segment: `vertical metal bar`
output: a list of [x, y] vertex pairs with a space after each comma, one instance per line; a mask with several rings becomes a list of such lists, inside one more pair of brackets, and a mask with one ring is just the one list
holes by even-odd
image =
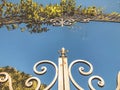
[[63, 77], [63, 67], [62, 58], [59, 58], [58, 61], [59, 66], [58, 64], [59, 68], [58, 69], [58, 90], [64, 90], [64, 84], [63, 80], [64, 82]]
[[120, 90], [120, 73], [119, 71], [117, 78], [117, 86], [116, 90]]
[[66, 54], [67, 51], [63, 48], [62, 48], [61, 52], [60, 50], [61, 55], [58, 60], [58, 65], [59, 63], [58, 67], [59, 65], [58, 79], [58, 90], [70, 90], [69, 79], [68, 68], [68, 64]]
[[70, 90], [69, 79], [68, 66], [67, 57], [66, 57], [63, 59], [64, 63], [64, 82], [65, 90]]

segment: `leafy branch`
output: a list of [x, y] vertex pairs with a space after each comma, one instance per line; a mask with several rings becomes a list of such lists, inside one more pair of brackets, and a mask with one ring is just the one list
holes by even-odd
[[[36, 33], [45, 32], [49, 30], [46, 25], [52, 25], [57, 22], [62, 22], [60, 21], [63, 17], [64, 20], [62, 21], [65, 22], [67, 17], [67, 19], [71, 18], [75, 21], [73, 22], [86, 22], [86, 18], [87, 19], [89, 18], [88, 22], [90, 20], [105, 21], [109, 21], [120, 22], [120, 15], [119, 13], [103, 14], [103, 13], [102, 9], [98, 8], [94, 6], [87, 7], [77, 6], [75, 0], [61, 0], [60, 3], [61, 4], [49, 4], [45, 6], [41, 4], [37, 4], [39, 3], [32, 1], [34, 0], [20, 0], [20, 2], [18, 3], [9, 2], [6, 0], [1, 0], [0, 5], [0, 27], [5, 26], [8, 30], [15, 29], [19, 27], [21, 28], [21, 30], [22, 32], [26, 30], [27, 30], [32, 33], [32, 32]], [[23, 27], [20, 27], [20, 24], [22, 24], [23, 23], [27, 26]], [[67, 23], [72, 23], [68, 21]]]

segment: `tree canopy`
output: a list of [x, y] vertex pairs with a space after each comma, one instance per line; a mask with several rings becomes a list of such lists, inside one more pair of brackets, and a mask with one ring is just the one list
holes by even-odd
[[[37, 4], [39, 3], [32, 1], [34, 0], [19, 0], [21, 1], [17, 3], [11, 2], [6, 1], [8, 0], [1, 0], [0, 3], [0, 27], [1, 27], [5, 26], [8, 30], [12, 30], [18, 28], [19, 26], [22, 32], [26, 30], [29, 30], [27, 31], [36, 33], [45, 32], [49, 30], [47, 27], [47, 25], [53, 25], [54, 22], [52, 21], [51, 23], [51, 19], [54, 19], [55, 22], [57, 17], [58, 18], [59, 16], [59, 19], [66, 17], [72, 17], [72, 19], [74, 19], [75, 23], [77, 20], [75, 19], [80, 18], [79, 22], [80, 21], [87, 18], [93, 19], [96, 20], [92, 17], [98, 17], [95, 19], [99, 20], [103, 19], [108, 21], [110, 21], [111, 18], [108, 18], [108, 20], [105, 18], [105, 14], [104, 16], [103, 13], [101, 9], [94, 6], [87, 7], [83, 7], [80, 5], [81, 6], [76, 6], [76, 1], [74, 0], [61, 0], [60, 3], [61, 4], [49, 4], [45, 6], [41, 4]], [[115, 15], [120, 18], [120, 14], [118, 13]], [[25, 27], [19, 25], [21, 24], [24, 23], [25, 25]]]
[[[35, 90], [37, 84], [38, 83], [34, 82], [33, 86], [29, 88], [25, 86], [25, 81], [30, 77], [32, 76], [29, 74], [27, 74], [23, 72], [21, 72], [9, 66], [7, 66], [5, 67], [0, 68], [0, 72], [6, 72], [11, 76], [12, 80], [12, 82], [13, 90]], [[0, 90], [9, 90], [8, 83], [8, 82], [4, 83], [0, 83]], [[40, 90], [42, 90], [47, 86], [45, 84], [42, 84]], [[0, 76], [1, 79], [3, 77], [1, 76]]]

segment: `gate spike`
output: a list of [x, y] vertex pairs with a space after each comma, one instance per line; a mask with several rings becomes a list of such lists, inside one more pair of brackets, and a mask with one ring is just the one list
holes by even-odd
[[66, 57], [66, 53], [69, 51], [67, 50], [63, 47], [60, 51], [59, 49], [59, 53], [62, 55], [59, 57]]

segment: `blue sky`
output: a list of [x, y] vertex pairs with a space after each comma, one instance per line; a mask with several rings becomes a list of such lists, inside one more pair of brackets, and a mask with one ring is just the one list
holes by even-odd
[[[0, 67], [6, 66], [8, 65], [13, 67], [21, 71], [23, 71], [34, 76], [36, 76], [34, 73], [32, 67], [33, 69], [34, 64], [40, 60], [47, 59], [52, 61], [58, 64], [58, 60], [57, 62], [59, 56], [58, 51], [59, 50], [63, 47], [64, 47], [69, 50], [68, 56], [68, 60], [69, 64], [74, 60], [79, 59], [83, 59], [88, 61], [92, 63], [94, 68], [93, 74], [91, 75], [99, 75], [104, 78], [104, 79], [106, 83], [105, 87], [101, 89], [99, 88], [96, 89], [99, 90], [115, 90], [116, 86], [116, 77], [119, 70], [120, 72], [120, 54], [119, 56], [120, 50], [120, 23], [94, 22], [92, 22], [88, 23], [77, 23], [74, 25], [70, 27], [56, 27], [50, 26], [50, 31], [44, 33], [36, 34], [30, 34], [28, 31], [22, 32], [19, 29], [11, 31], [7, 31], [4, 27], [0, 29]], [[102, 0], [77, 0], [78, 3], [82, 3], [83, 6], [95, 5], [100, 7], [103, 5], [105, 8], [106, 12], [116, 11], [120, 12], [119, 5], [119, 0], [113, 1], [115, 0], [106, 0], [102, 2], [99, 2]], [[89, 76], [85, 77], [82, 76], [78, 73], [77, 68], [78, 70], [78, 65], [72, 68], [75, 80], [78, 80], [78, 83], [86, 89], [84, 90], [88, 90], [87, 83]], [[40, 78], [43, 83], [49, 84], [49, 83], [52, 79], [54, 75], [54, 69], [50, 66], [50, 71], [48, 68], [48, 72], [44, 77], [44, 75], [40, 77]], [[43, 1], [39, 1], [44, 4], [51, 2], [53, 3], [53, 0], [45, 0]], [[56, 90], [57, 86], [57, 82], [52, 89], [52, 90]], [[73, 90], [75, 89], [72, 84], [71, 88]], [[54, 3], [59, 2], [59, 0], [55, 0]], [[93, 85], [97, 87], [96, 84]], [[52, 72], [53, 74], [49, 74]]]

